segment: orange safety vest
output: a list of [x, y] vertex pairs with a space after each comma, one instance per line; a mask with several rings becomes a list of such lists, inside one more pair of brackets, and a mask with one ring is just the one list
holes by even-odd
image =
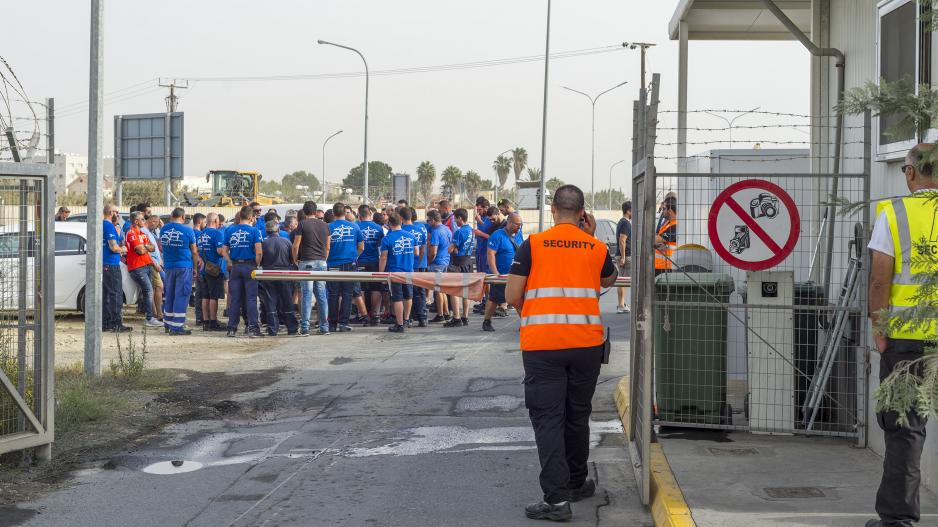
[[[674, 267], [672, 262], [677, 245], [676, 240], [666, 243], [667, 247], [666, 249], [655, 249], [655, 264], [654, 268], [657, 270], [670, 270]], [[657, 236], [663, 236], [672, 226], [676, 228], [677, 224], [677, 220], [668, 220], [661, 226], [657, 232]]]
[[531, 269], [525, 285], [524, 302], [521, 314], [520, 346], [522, 351], [556, 350], [600, 346], [604, 341], [604, 328], [600, 317], [599, 296], [601, 287], [600, 274], [608, 256], [607, 245], [571, 224], [560, 224], [544, 232], [532, 235], [527, 239], [531, 250]]

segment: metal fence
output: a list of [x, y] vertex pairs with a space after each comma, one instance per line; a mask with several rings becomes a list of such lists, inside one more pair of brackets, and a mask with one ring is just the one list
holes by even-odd
[[[656, 425], [753, 431], [763, 433], [828, 435], [865, 439], [867, 345], [865, 325], [867, 250], [870, 208], [862, 206], [849, 215], [833, 209], [839, 199], [860, 204], [869, 200], [869, 129], [867, 125], [865, 145], [866, 170], [861, 174], [780, 174], [771, 172], [655, 174], [658, 199], [673, 191], [677, 196], [677, 250], [671, 258], [673, 270], [654, 277], [653, 291], [645, 290], [653, 310], [654, 392]], [[739, 188], [739, 183], [761, 185], [771, 191], [757, 192], [725, 222], [720, 215], [719, 196], [727, 189]], [[735, 257], [757, 249], [780, 257], [756, 269], [744, 270], [720, 253]], [[790, 236], [761, 230], [755, 219], [786, 222], [792, 226]], [[837, 200], [828, 195], [829, 182], [838, 179]], [[648, 243], [656, 233], [646, 227], [640, 231]], [[791, 196], [790, 205], [779, 204], [777, 194]], [[645, 210], [645, 218], [658, 211], [658, 203], [651, 203], [652, 211]]]
[[3, 204], [0, 232], [0, 453], [38, 446], [39, 458], [48, 458], [53, 437], [54, 402], [53, 398], [54, 264], [55, 239], [52, 220], [52, 193], [48, 186], [49, 164], [0, 163], [0, 198]]

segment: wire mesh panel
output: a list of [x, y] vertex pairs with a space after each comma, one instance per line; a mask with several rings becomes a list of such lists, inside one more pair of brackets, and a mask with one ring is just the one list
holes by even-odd
[[51, 347], [52, 329], [50, 321], [53, 289], [53, 263], [54, 236], [48, 217], [49, 195], [46, 175], [49, 165], [0, 164], [0, 278], [0, 452], [51, 443], [52, 405]]
[[[823, 194], [822, 181], [835, 175], [767, 173], [692, 173], [659, 175], [659, 181], [674, 185], [658, 191], [662, 197], [673, 191], [677, 207], [663, 203], [657, 236], [676, 236], [676, 250], [662, 258], [660, 251], [654, 284], [654, 375], [657, 424], [747, 430], [758, 432], [860, 436], [865, 411], [864, 348], [862, 271], [869, 210], [863, 206], [852, 214], [830, 213], [832, 200]], [[838, 198], [858, 203], [867, 200], [867, 175], [840, 175]], [[669, 216], [677, 220], [675, 231], [662, 231]], [[829, 274], [823, 267], [831, 261]]]

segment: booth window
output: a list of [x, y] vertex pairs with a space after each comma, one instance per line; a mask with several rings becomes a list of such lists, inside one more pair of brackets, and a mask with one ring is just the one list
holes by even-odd
[[[878, 80], [892, 83], [905, 79], [914, 82], [917, 91], [920, 84], [931, 85], [931, 32], [925, 29], [926, 20], [921, 14], [928, 6], [913, 0], [885, 0], [878, 5], [879, 20], [877, 37], [878, 51]], [[894, 129], [900, 118], [896, 116], [879, 116], [877, 123], [877, 159], [885, 161], [902, 158], [907, 150], [916, 144], [915, 134], [912, 130], [900, 134]]]

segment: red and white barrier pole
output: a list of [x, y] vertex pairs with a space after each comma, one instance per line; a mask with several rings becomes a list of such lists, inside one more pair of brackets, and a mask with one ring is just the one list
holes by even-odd
[[[261, 281], [325, 281], [348, 282], [388, 282], [389, 273], [383, 272], [322, 271], [286, 270], [267, 270], [257, 269], [252, 274], [254, 278]], [[484, 283], [493, 284], [503, 284], [507, 282], [507, 275], [487, 275]], [[619, 277], [613, 287], [631, 287], [630, 277]]]

